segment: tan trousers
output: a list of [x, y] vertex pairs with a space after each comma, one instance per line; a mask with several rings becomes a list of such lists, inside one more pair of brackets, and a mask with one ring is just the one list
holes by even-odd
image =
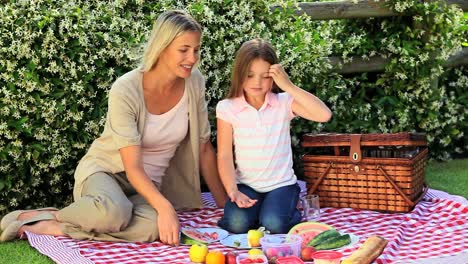
[[100, 172], [92, 175], [86, 179], [81, 197], [73, 203], [59, 211], [57, 218], [61, 225], [62, 231], [67, 235], [75, 239], [88, 239], [106, 241], [152, 242], [158, 239], [157, 213], [146, 201], [142, 196], [138, 194], [128, 181], [124, 173], [114, 174]]

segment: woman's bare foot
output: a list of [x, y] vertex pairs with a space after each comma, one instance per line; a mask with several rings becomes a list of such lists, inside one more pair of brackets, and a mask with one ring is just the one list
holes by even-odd
[[[61, 229], [58, 221], [54, 220], [42, 220], [44, 221], [39, 221], [33, 224], [27, 225], [23, 225], [18, 231], [17, 237], [21, 238], [25, 230], [26, 231], [31, 232], [37, 234], [42, 234], [60, 236], [64, 235]], [[18, 216], [18, 220], [21, 221], [27, 220], [45, 212], [47, 212], [53, 215], [57, 218], [58, 211], [30, 211], [22, 213]]]
[[59, 222], [55, 220], [45, 220], [37, 222], [31, 225], [24, 225], [19, 229], [18, 233], [18, 237], [22, 237], [23, 233], [26, 231], [37, 234], [44, 235], [62, 236], [66, 235], [62, 232]]

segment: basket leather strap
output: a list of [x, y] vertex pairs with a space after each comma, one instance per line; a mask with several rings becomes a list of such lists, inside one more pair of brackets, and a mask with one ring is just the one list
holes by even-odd
[[351, 140], [350, 144], [350, 158], [351, 162], [356, 163], [360, 162], [362, 158], [361, 151], [361, 145], [360, 147], [361, 141], [361, 134], [351, 134], [350, 137]]
[[331, 168], [333, 163], [329, 163], [329, 164], [325, 171], [320, 175], [318, 179], [314, 184], [308, 191], [307, 193], [308, 195], [312, 194], [316, 191], [318, 187], [324, 179], [326, 175], [327, 175]]
[[409, 206], [414, 207], [415, 203], [410, 200], [403, 192], [399, 186], [391, 179], [384, 169], [380, 166], [376, 167], [382, 172], [384, 176], [390, 183], [394, 188], [402, 197]]

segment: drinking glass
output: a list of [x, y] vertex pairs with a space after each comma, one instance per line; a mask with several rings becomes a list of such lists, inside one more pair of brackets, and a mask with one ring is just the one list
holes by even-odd
[[301, 198], [301, 205], [303, 209], [302, 216], [306, 221], [312, 221], [317, 220], [320, 216], [320, 211], [319, 196], [316, 194], [310, 194]]

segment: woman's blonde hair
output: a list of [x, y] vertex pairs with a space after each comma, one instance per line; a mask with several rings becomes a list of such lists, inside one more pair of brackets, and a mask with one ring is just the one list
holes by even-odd
[[149, 40], [146, 45], [142, 61], [144, 72], [148, 71], [153, 68], [155, 64], [156, 64], [161, 53], [175, 38], [186, 32], [197, 32], [202, 33], [202, 29], [200, 25], [192, 16], [185, 12], [180, 10], [172, 10], [161, 13], [153, 25], [153, 28]]
[[[228, 94], [225, 98], [233, 98], [237, 97], [242, 96], [243, 92], [242, 84], [243, 84], [250, 68], [251, 63], [256, 59], [261, 59], [273, 65], [278, 63], [278, 59], [275, 51], [273, 47], [269, 42], [262, 39], [256, 38], [243, 43], [238, 51], [237, 51], [232, 72], [231, 81], [231, 86]], [[277, 93], [279, 92], [279, 87], [273, 82], [272, 92]]]

